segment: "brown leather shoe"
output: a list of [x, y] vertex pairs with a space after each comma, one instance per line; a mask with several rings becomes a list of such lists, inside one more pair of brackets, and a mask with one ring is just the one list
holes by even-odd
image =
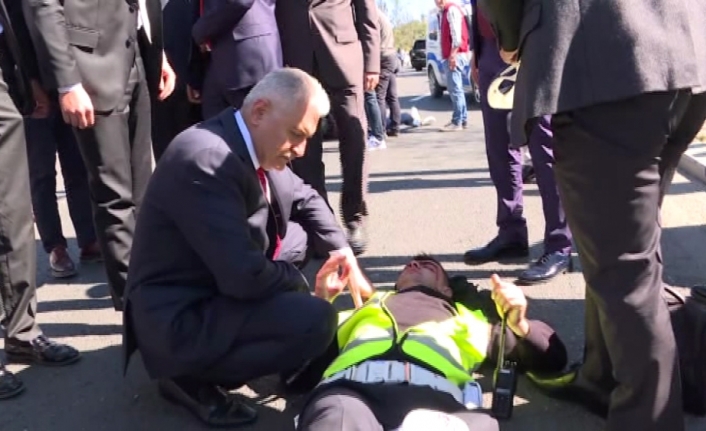
[[63, 366], [72, 364], [78, 361], [81, 357], [80, 353], [72, 347], [67, 345], [57, 343], [49, 339], [45, 335], [41, 335], [28, 342], [22, 341], [11, 338], [5, 338], [5, 350], [8, 361], [12, 363], [31, 364], [35, 364], [49, 366]]
[[17, 396], [24, 391], [25, 387], [21, 380], [12, 373], [7, 370], [2, 362], [0, 362], [0, 400], [4, 399], [8, 399]]
[[65, 246], [55, 246], [49, 254], [49, 260], [51, 275], [55, 278], [67, 278], [75, 276], [77, 273], [74, 262], [72, 260]]
[[80, 261], [83, 263], [95, 263], [103, 261], [102, 253], [97, 241], [86, 246], [81, 248], [80, 257]]

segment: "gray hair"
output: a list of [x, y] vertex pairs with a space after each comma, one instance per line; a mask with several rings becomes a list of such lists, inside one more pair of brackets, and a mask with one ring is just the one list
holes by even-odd
[[330, 112], [330, 102], [327, 94], [318, 80], [300, 69], [286, 67], [270, 72], [254, 86], [245, 98], [243, 104], [243, 110], [248, 111], [256, 101], [266, 99], [278, 105], [286, 104], [288, 109], [312, 103], [318, 112], [319, 117], [325, 117]]

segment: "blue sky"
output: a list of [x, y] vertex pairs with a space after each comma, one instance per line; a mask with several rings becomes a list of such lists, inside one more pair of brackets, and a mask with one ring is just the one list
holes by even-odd
[[[435, 6], [434, 0], [400, 0], [399, 3], [404, 9], [409, 17], [413, 19], [419, 19], [423, 14], [425, 17], [428, 11]], [[387, 0], [388, 4], [393, 1]]]

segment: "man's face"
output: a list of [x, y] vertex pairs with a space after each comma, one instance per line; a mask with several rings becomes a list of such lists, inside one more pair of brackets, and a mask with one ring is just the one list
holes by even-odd
[[282, 170], [294, 158], [302, 157], [305, 153], [307, 141], [316, 131], [319, 120], [318, 112], [312, 103], [301, 104], [293, 107], [285, 103], [277, 104], [265, 99], [254, 101], [252, 107], [251, 122], [252, 128], [251, 133], [257, 155], [261, 165], [265, 170], [272, 169]]
[[402, 291], [413, 287], [424, 286], [433, 289], [451, 298], [452, 292], [447, 283], [447, 275], [440, 264], [430, 259], [418, 258], [410, 261], [403, 269], [398, 278], [396, 285], [398, 291]]
[[446, 0], [435, 0], [435, 2], [438, 8], [441, 9], [445, 6]]

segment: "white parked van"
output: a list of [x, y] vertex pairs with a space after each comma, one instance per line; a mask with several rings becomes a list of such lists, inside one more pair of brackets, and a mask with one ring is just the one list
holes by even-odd
[[[434, 8], [428, 13], [426, 38], [427, 74], [430, 93], [434, 98], [440, 98], [443, 94], [447, 87], [446, 80], [446, 74], [442, 60], [440, 38], [440, 13], [438, 9]], [[480, 102], [479, 92], [470, 77], [470, 65], [464, 70], [463, 77], [464, 89], [470, 100], [476, 103]], [[472, 14], [470, 0], [458, 0], [459, 4], [463, 2], [461, 6], [468, 15]]]

